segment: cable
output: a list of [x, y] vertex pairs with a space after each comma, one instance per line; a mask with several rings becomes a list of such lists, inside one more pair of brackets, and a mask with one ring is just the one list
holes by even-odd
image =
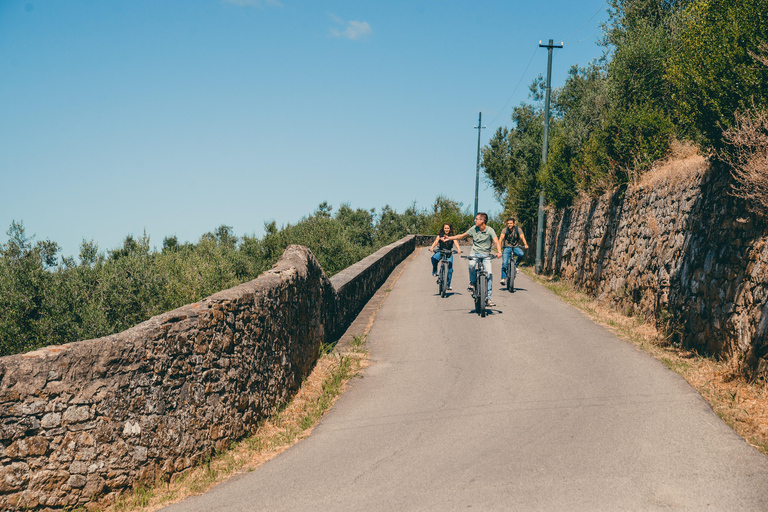
[[491, 127], [496, 120], [504, 111], [519, 87], [523, 80], [539, 48], [537, 46], [532, 54], [531, 58], [514, 90], [505, 104], [496, 116], [492, 121], [487, 124]]
[[[534, 52], [519, 81], [506, 103], [499, 112], [488, 125], [489, 127], [493, 125], [498, 118], [504, 111], [522, 82], [536, 54], [538, 47], [534, 51]], [[596, 12], [576, 31], [563, 41], [566, 41], [571, 38], [579, 32], [585, 27], [604, 9], [607, 4], [607, 0], [606, 0]], [[590, 36], [575, 42], [579, 43], [591, 38], [597, 33], [595, 33]]]
[[[595, 16], [601, 12], [606, 5], [607, 4], [607, 0], [602, 4], [602, 5], [593, 15], [586, 23], [575, 32], [567, 38], [563, 40], [566, 41], [575, 35], [583, 29], [589, 23], [595, 18]], [[584, 40], [579, 41], [580, 42]]]

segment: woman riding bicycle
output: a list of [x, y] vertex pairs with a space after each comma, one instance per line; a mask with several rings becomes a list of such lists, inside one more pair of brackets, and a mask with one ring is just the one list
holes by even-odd
[[[431, 258], [432, 264], [432, 275], [437, 277], [437, 266], [441, 258], [441, 252], [435, 252], [435, 247], [437, 246], [439, 250], [447, 250], [449, 251], [455, 248], [457, 253], [461, 253], [459, 245], [456, 241], [445, 241], [441, 240], [441, 237], [449, 237], [455, 234], [453, 229], [450, 223], [444, 223], [429, 250], [434, 253]], [[453, 254], [452, 253], [447, 257], [448, 265], [447, 283], [446, 281], [447, 290], [452, 290], [451, 286], [453, 258]]]
[[524, 255], [523, 247], [528, 250], [528, 245], [524, 235], [520, 228], [515, 226], [515, 219], [511, 217], [506, 219], [506, 226], [502, 231], [500, 237], [503, 248], [503, 253], [501, 279], [500, 283], [503, 287], [506, 283], [507, 275], [507, 266], [512, 253], [516, 257], [515, 262]]

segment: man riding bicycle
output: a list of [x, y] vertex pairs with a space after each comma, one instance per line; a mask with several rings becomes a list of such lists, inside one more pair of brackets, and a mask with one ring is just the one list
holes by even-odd
[[[494, 230], [486, 224], [488, 217], [486, 213], [479, 212], [474, 220], [475, 225], [464, 233], [450, 237], [444, 236], [440, 238], [445, 241], [452, 240], [459, 240], [471, 237], [473, 241], [473, 245], [469, 257], [469, 270], [470, 280], [469, 291], [473, 292], [476, 282], [475, 257], [484, 255], [488, 257], [491, 253], [492, 244], [495, 244], [497, 249], [497, 258], [502, 257], [502, 251], [500, 242]], [[487, 298], [486, 305], [490, 307], [496, 306], [491, 300], [492, 287], [491, 258], [483, 259], [483, 264], [487, 274]]]
[[502, 270], [500, 283], [502, 286], [506, 285], [507, 273], [507, 267], [510, 257], [514, 254], [516, 263], [524, 254], [524, 249], [528, 249], [528, 245], [524, 235], [520, 228], [515, 226], [515, 219], [511, 217], [506, 219], [506, 226], [501, 233], [501, 240], [503, 248]]

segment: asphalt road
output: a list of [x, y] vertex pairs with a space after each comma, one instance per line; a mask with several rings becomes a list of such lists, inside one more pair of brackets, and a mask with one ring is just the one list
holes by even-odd
[[683, 379], [627, 342], [622, 341], [521, 274], [514, 294], [499, 290], [500, 260], [494, 261], [493, 300], [498, 304], [485, 319], [473, 313], [473, 302], [466, 288], [468, 276], [465, 260], [457, 260], [452, 295], [440, 299], [431, 271], [427, 249], [422, 248], [410, 261], [379, 311], [367, 342], [373, 363], [307, 438], [252, 473], [237, 476], [205, 493], [165, 509], [169, 511], [245, 511], [534, 510], [559, 511], [646, 510], [768, 510], [768, 459], [739, 438]]

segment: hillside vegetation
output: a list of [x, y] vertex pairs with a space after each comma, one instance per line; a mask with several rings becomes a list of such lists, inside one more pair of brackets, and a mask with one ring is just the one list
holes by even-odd
[[399, 214], [387, 205], [378, 214], [373, 210], [353, 209], [344, 204], [334, 212], [328, 203], [321, 204], [315, 212], [295, 224], [278, 228], [274, 221], [265, 224], [265, 236], [235, 236], [231, 227], [222, 225], [212, 232], [204, 234], [197, 243], [181, 243], [174, 237], [165, 237], [161, 250], [153, 249], [147, 236], [127, 236], [120, 247], [102, 253], [94, 242], [83, 241], [78, 258], [61, 256], [58, 244], [51, 240], [35, 241], [26, 232], [22, 222], [13, 222], [8, 231], [9, 241], [0, 246], [0, 355], [19, 353], [46, 346], [96, 338], [122, 331], [151, 317], [255, 278], [274, 264], [289, 244], [300, 244], [310, 248], [329, 276], [410, 233], [436, 234], [443, 222], [450, 222], [459, 229], [467, 229], [472, 223], [472, 213], [461, 211], [462, 204], [439, 196], [430, 210], [420, 210], [413, 206]]
[[[511, 127], [500, 127], [483, 153], [484, 173], [505, 208], [530, 227], [535, 221], [540, 190], [544, 191], [547, 202], [555, 208], [567, 207], [580, 195], [597, 196], [638, 181], [659, 160], [668, 156], [672, 148], [693, 144], [700, 153], [731, 164], [733, 171], [733, 192], [747, 200], [746, 206], [764, 214], [768, 207], [768, 47], [768, 0], [608, 0], [610, 18], [604, 27], [604, 57], [584, 67], [573, 66], [563, 87], [553, 90], [547, 165], [541, 166], [545, 81], [540, 75], [531, 86], [531, 101], [513, 108]], [[567, 46], [555, 55], [556, 62], [567, 57]]]

